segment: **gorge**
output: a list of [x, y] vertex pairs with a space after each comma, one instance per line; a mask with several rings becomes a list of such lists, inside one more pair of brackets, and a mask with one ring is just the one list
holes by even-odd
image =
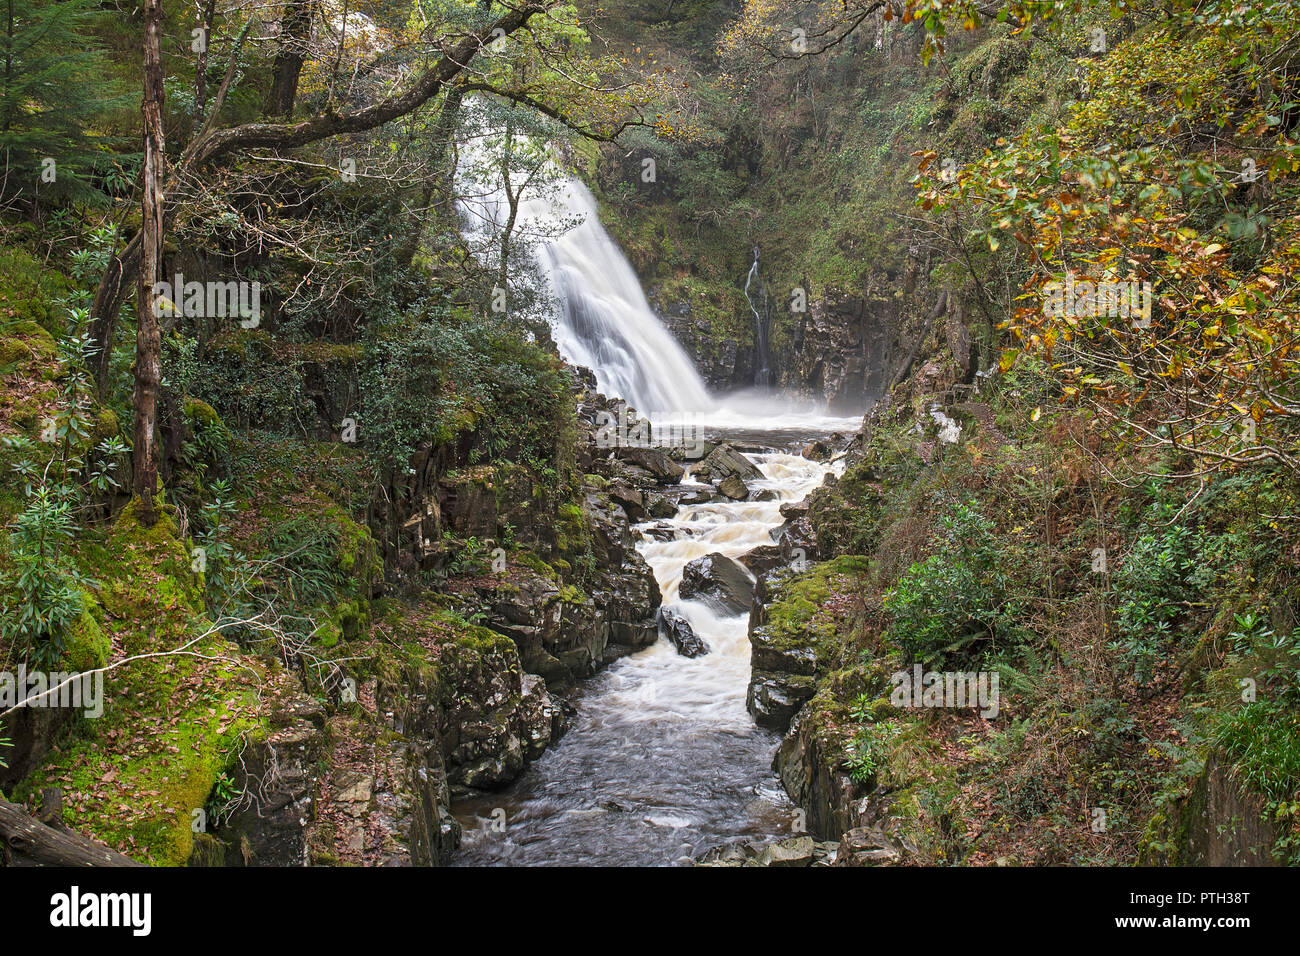
[[1300, 149], [1296, 142], [1300, 0], [972, 3], [961, 0], [456, 0], [352, 4], [323, 0], [125, 6], [88, 0], [12, 0], [0, 48], [0, 687], [51, 687], [89, 674], [94, 707], [0, 698], [0, 864], [182, 867], [690, 866], [1111, 867], [1300, 864], [1300, 414]]
[[[699, 594], [687, 599], [679, 593], [685, 565], [711, 554], [744, 561], [754, 549], [769, 549], [784, 520], [782, 505], [799, 502], [839, 466], [791, 453], [837, 431], [853, 431], [860, 419], [804, 409], [772, 390], [754, 389], [731, 405], [727, 395], [710, 395], [686, 354], [648, 306], [634, 271], [601, 225], [591, 192], [576, 179], [562, 179], [542, 194], [522, 190], [513, 228], [538, 238], [531, 252], [553, 301], [555, 342], [567, 362], [591, 369], [601, 392], [632, 404], [649, 424], [642, 432], [629, 431], [625, 415], [598, 445], [613, 450], [642, 447], [697, 460], [718, 443], [738, 447], [756, 470], [737, 501], [716, 491], [705, 472], [689, 473], [674, 486], [677, 509], [632, 527], [662, 595], [662, 615], [673, 615], [708, 648], [700, 657], [682, 657], [666, 639], [615, 663], [577, 689], [572, 702], [577, 711], [565, 736], [503, 791], [470, 797], [453, 805], [464, 831], [456, 862], [467, 865], [662, 865], [686, 862], [718, 844], [744, 838], [761, 840], [792, 832], [797, 816], [770, 765], [779, 738], [756, 725], [745, 704], [750, 679], [749, 610], [721, 607]], [[479, 182], [475, 192], [488, 198], [464, 220], [488, 249], [498, 247], [509, 201], [503, 185]]]

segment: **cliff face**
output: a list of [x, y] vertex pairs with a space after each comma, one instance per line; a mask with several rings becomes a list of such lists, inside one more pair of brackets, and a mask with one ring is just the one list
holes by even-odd
[[[788, 330], [771, 356], [775, 389], [822, 403], [833, 413], [850, 414], [863, 411], [883, 395], [911, 346], [904, 299], [837, 293], [811, 300], [803, 312], [789, 312], [779, 317], [778, 326]], [[692, 358], [712, 390], [720, 392], [755, 387], [756, 351], [752, 337], [716, 333], [710, 320], [695, 315], [688, 298], [665, 303], [652, 287], [650, 299], [657, 313]]]
[[905, 351], [905, 324], [902, 307], [898, 301], [861, 296], [836, 295], [813, 301], [806, 317], [796, 317], [794, 338], [779, 364], [787, 387], [816, 398], [824, 398], [830, 411], [846, 413], [865, 409], [885, 393]]

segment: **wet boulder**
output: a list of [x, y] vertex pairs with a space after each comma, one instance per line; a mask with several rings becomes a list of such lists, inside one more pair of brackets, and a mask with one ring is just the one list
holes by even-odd
[[783, 732], [787, 729], [803, 704], [814, 696], [816, 689], [814, 677], [754, 670], [747, 691], [746, 707], [758, 726]]
[[747, 458], [726, 443], [718, 446], [696, 466], [696, 474], [706, 474], [711, 480], [717, 481], [735, 475], [745, 480], [757, 480], [763, 477], [761, 470]]
[[609, 484], [607, 492], [609, 499], [622, 508], [632, 523], [638, 523], [649, 519], [650, 515], [646, 494], [632, 485], [621, 480], [616, 480]]
[[665, 608], [661, 609], [659, 624], [661, 633], [672, 642], [681, 656], [693, 658], [709, 653], [708, 646], [694, 631], [689, 622], [681, 614]]
[[715, 552], [689, 562], [684, 569], [680, 590], [682, 598], [704, 600], [725, 613], [748, 613], [753, 599], [753, 584], [748, 573], [742, 565], [720, 553]]
[[676, 539], [678, 535], [677, 529], [666, 523], [657, 523], [642, 529], [644, 535], [656, 541], [671, 541]]
[[692, 506], [706, 504], [715, 500], [716, 496], [711, 490], [701, 488], [699, 489], [692, 489], [683, 494], [678, 503], [681, 506]]
[[676, 514], [677, 508], [675, 504], [665, 496], [651, 493], [645, 496], [648, 513], [652, 518], [661, 519], [671, 518]]
[[740, 556], [739, 561], [752, 574], [759, 577], [774, 569], [787, 566], [788, 560], [780, 546], [773, 544], [758, 546]]
[[678, 484], [685, 473], [683, 467], [671, 459], [668, 454], [661, 450], [647, 447], [628, 446], [618, 448], [614, 454], [621, 461], [636, 467], [653, 477], [655, 481], [665, 484]]
[[800, 452], [801, 456], [812, 461], [823, 462], [829, 459], [834, 453], [832, 446], [826, 439], [818, 439], [804, 446]]
[[809, 505], [806, 499], [795, 502], [789, 502], [781, 504], [779, 508], [779, 512], [782, 517], [787, 520], [796, 520], [807, 516], [809, 512]]
[[738, 475], [732, 474], [722, 480], [717, 487], [719, 493], [732, 500], [746, 500], [749, 495], [749, 490], [743, 479]]

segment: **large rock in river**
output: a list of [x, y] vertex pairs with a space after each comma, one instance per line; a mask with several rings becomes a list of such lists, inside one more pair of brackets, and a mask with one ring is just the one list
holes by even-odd
[[740, 564], [720, 553], [715, 552], [689, 562], [684, 569], [680, 590], [681, 597], [703, 599], [725, 613], [748, 613], [753, 599], [753, 584], [747, 571]]
[[749, 495], [749, 490], [744, 481], [739, 475], [733, 474], [723, 479], [718, 485], [718, 491], [723, 495], [732, 500], [745, 500]]
[[695, 632], [685, 617], [671, 610], [660, 608], [660, 630], [675, 646], [680, 655], [690, 658], [702, 656], [710, 652], [708, 646]]
[[617, 448], [615, 455], [621, 461], [637, 466], [650, 474], [656, 481], [666, 484], [678, 484], [685, 473], [683, 467], [671, 459], [666, 452], [655, 448], [631, 446]]
[[749, 459], [728, 445], [723, 444], [714, 449], [695, 469], [697, 474], [701, 473], [706, 474], [712, 480], [717, 481], [735, 475], [746, 481], [762, 479], [762, 472]]

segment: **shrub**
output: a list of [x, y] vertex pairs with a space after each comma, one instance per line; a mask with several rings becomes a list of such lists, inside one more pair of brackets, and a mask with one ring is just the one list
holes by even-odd
[[1151, 507], [1131, 550], [1115, 574], [1114, 583], [1119, 597], [1114, 616], [1115, 638], [1111, 643], [1137, 682], [1148, 683], [1152, 679], [1157, 659], [1179, 640], [1177, 625], [1187, 612], [1190, 603], [1203, 597], [1203, 591], [1215, 578], [1211, 562], [1205, 560], [1206, 540], [1203, 531], [1172, 522], [1173, 505], [1158, 502]]
[[982, 516], [973, 503], [958, 503], [952, 513], [941, 518], [938, 540], [943, 550], [911, 566], [885, 598], [884, 608], [893, 617], [885, 636], [910, 659], [928, 665], [974, 660], [995, 649], [1000, 640], [1017, 642], [1016, 605], [1008, 598], [1009, 584], [992, 522]]

